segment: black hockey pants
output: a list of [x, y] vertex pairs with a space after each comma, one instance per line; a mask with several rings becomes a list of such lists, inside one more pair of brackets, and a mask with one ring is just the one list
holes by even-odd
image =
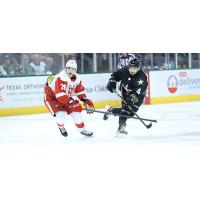
[[[132, 112], [137, 112], [139, 108], [140, 107], [136, 107], [134, 106], [130, 108], [126, 105], [122, 104], [122, 107], [120, 108], [113, 108], [112, 111], [113, 114], [117, 114], [130, 116], [134, 116], [134, 113]], [[127, 118], [125, 117], [121, 117], [120, 115], [119, 120], [119, 124], [124, 124], [126, 125]]]

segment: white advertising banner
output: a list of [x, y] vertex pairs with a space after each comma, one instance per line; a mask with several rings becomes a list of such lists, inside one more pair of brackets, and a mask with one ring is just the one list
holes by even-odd
[[151, 71], [150, 74], [150, 92], [151, 98], [155, 97], [178, 96], [183, 95], [200, 94], [200, 69], [193, 69], [189, 70], [179, 70], [159, 71]]
[[94, 74], [80, 75], [81, 78], [86, 89], [86, 91], [87, 97], [91, 99], [95, 102], [106, 100], [114, 100], [119, 99], [116, 94], [110, 93], [106, 88], [107, 83], [110, 77], [110, 73], [106, 73], [102, 74]]
[[[0, 108], [9, 108], [20, 107], [39, 106], [44, 105], [43, 100], [43, 94], [44, 96], [43, 87], [48, 76], [38, 76], [36, 77], [20, 77], [0, 78]], [[104, 74], [95, 74], [79, 75], [82, 80], [85, 87], [88, 98], [90, 98], [95, 102], [104, 100], [108, 100], [117, 99], [116, 95], [111, 93], [106, 90], [106, 85], [110, 76], [109, 72]]]
[[42, 105], [43, 101], [43, 87], [46, 80], [46, 77], [11, 77], [9, 78], [1, 78], [0, 81], [0, 89], [1, 87], [0, 93], [1, 99], [0, 104], [0, 108], [5, 108], [24, 107], [29, 106]]

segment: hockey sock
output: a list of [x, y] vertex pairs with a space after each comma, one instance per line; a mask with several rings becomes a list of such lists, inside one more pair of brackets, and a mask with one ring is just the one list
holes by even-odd
[[66, 114], [65, 112], [61, 111], [60, 111], [56, 113], [56, 118], [55, 116], [56, 122], [59, 128], [62, 128], [64, 125]]
[[79, 133], [80, 132], [85, 130], [85, 125], [83, 121], [82, 116], [80, 112], [75, 112], [71, 113], [71, 115], [75, 124], [78, 129]]

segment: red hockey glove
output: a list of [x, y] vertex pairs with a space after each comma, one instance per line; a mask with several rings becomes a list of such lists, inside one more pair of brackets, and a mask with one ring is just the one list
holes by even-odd
[[95, 110], [93, 103], [90, 99], [82, 99], [82, 101], [83, 101], [86, 108], [87, 109], [88, 109], [87, 113], [90, 114], [94, 113], [93, 112], [93, 110]]

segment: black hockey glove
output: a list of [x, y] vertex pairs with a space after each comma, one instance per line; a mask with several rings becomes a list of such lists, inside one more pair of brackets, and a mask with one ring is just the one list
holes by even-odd
[[93, 110], [95, 110], [92, 100], [84, 98], [80, 100], [83, 101], [85, 106], [87, 110], [88, 115], [89, 114], [92, 114], [93, 112]]
[[112, 79], [111, 78], [107, 84], [107, 88], [112, 94], [114, 89], [115, 91], [116, 89], [116, 81]]
[[138, 100], [135, 94], [134, 94], [130, 95], [130, 96], [126, 98], [125, 102], [130, 106], [132, 107], [134, 104], [138, 102]]

